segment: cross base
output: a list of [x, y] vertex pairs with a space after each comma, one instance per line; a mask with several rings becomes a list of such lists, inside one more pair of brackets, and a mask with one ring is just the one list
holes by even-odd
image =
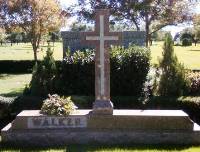
[[112, 115], [113, 113], [113, 103], [109, 100], [96, 100], [93, 104], [93, 109], [91, 113], [95, 115], [97, 114], [98, 115]]

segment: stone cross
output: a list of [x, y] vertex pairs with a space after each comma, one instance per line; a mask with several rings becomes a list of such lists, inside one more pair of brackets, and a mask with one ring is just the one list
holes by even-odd
[[112, 114], [113, 112], [113, 105], [111, 101], [110, 100], [110, 65], [109, 48], [110, 44], [118, 44], [121, 42], [122, 34], [121, 32], [110, 32], [109, 29], [109, 10], [107, 9], [98, 9], [100, 10], [96, 10], [95, 21], [95, 31], [93, 32], [84, 32], [83, 34], [83, 38], [82, 43], [86, 43], [90, 45], [95, 46], [96, 51], [95, 56], [95, 101], [93, 105], [93, 113], [96, 114]]

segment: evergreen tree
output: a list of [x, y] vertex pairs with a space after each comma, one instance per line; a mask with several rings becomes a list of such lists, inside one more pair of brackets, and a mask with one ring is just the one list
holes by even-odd
[[161, 61], [160, 62], [160, 67], [162, 71], [160, 79], [158, 93], [162, 96], [179, 96], [184, 94], [187, 90], [188, 86], [188, 82], [186, 78], [184, 66], [180, 63], [178, 61], [177, 57], [174, 53], [174, 49], [173, 47], [174, 43], [170, 34], [169, 33], [166, 37], [164, 44], [163, 51], [163, 57]]
[[30, 83], [30, 91], [31, 95], [44, 96], [45, 96], [50, 93], [54, 93], [53, 91], [55, 86], [54, 83], [55, 83], [55, 79], [57, 71], [57, 70], [54, 58], [53, 57], [53, 53], [50, 47], [48, 46], [47, 52], [46, 55], [41, 63], [37, 64], [37, 62], [35, 66], [34, 65], [32, 79]]

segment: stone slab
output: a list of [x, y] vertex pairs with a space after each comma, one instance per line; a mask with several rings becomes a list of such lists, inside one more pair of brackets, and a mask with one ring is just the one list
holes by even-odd
[[71, 114], [70, 116], [66, 117], [58, 116], [60, 117], [42, 115], [39, 110], [34, 110], [30, 111], [29, 110], [25, 111], [22, 111], [16, 118], [12, 123], [12, 129], [38, 129], [61, 128], [73, 128], [78, 129], [82, 128], [98, 130], [101, 129], [108, 129], [117, 130], [121, 129], [136, 130], [175, 130], [179, 131], [180, 130], [189, 130], [189, 131], [193, 130], [193, 122], [191, 121], [186, 113], [180, 110], [114, 110], [113, 115], [101, 115], [91, 114], [91, 110], [79, 110], [75, 113]]
[[17, 115], [16, 119], [12, 122], [12, 128], [15, 129], [43, 129], [64, 128], [86, 128], [87, 126], [87, 114], [88, 114], [90, 110], [83, 110], [77, 111], [69, 116], [68, 117], [60, 116], [46, 116], [42, 114], [41, 115], [39, 110], [25, 110], [23, 111]]
[[34, 146], [65, 146], [69, 144], [102, 144], [106, 145], [117, 144], [200, 144], [200, 131], [184, 131], [180, 132], [172, 131], [130, 131], [122, 130], [124, 131], [108, 130], [99, 131], [89, 130], [74, 130], [76, 131], [65, 129], [56, 129], [34, 130], [11, 130], [11, 124], [10, 124], [3, 129], [1, 134], [3, 142], [8, 143], [14, 145], [25, 145], [23, 144]]
[[[114, 110], [113, 115], [95, 115], [91, 114], [91, 110], [79, 110], [68, 117], [65, 117], [72, 119], [71, 123], [78, 118], [78, 119], [82, 119], [78, 123], [74, 123], [74, 125], [69, 125], [67, 120], [66, 126], [63, 127], [62, 125], [59, 127], [55, 120], [50, 119], [63, 119], [63, 117], [47, 116], [40, 114], [38, 110], [31, 110], [33, 111], [26, 110], [28, 111], [23, 111], [18, 115], [14, 121], [1, 130], [2, 141], [17, 144], [22, 144], [25, 142], [32, 145], [40, 146], [75, 144], [121, 144], [125, 143], [126, 144], [130, 143], [139, 144], [200, 144], [200, 126], [196, 124], [191, 121], [186, 113], [180, 110]], [[30, 118], [33, 119], [45, 119], [50, 120], [45, 123], [45, 125], [37, 124], [33, 127], [34, 126], [27, 125]]]

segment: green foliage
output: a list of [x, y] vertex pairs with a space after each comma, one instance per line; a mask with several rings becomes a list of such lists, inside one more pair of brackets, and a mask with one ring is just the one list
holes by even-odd
[[52, 115], [56, 115], [60, 116], [64, 115], [65, 116], [70, 114], [75, 111], [76, 106], [73, 103], [71, 99], [71, 97], [67, 97], [66, 99], [62, 98], [59, 96], [55, 94], [53, 95], [49, 95], [49, 98], [45, 99], [42, 106], [41, 111], [42, 114]]
[[[31, 60], [0, 60], [0, 73], [14, 74], [27, 73], [32, 73], [33, 69], [33, 68], [35, 65], [35, 61]], [[61, 65], [61, 61], [55, 61], [56, 66], [60, 66]], [[37, 64], [41, 64], [42, 61], [38, 61]]]
[[192, 39], [185, 38], [183, 39], [182, 40], [182, 46], [192, 46]]
[[111, 52], [111, 95], [115, 96], [119, 95], [130, 96], [130, 95], [139, 96], [141, 95], [143, 86], [146, 80], [147, 75], [149, 71], [150, 65], [150, 51], [147, 49], [143, 47], [133, 46], [129, 46], [128, 50], [123, 48], [124, 47], [113, 47]]
[[[121, 47], [113, 47], [111, 51], [110, 64], [111, 68], [110, 69], [111, 76], [110, 80], [111, 86], [111, 95], [127, 95], [127, 96], [131, 95], [140, 96], [142, 91], [143, 85], [146, 80], [146, 77], [149, 70], [150, 63], [150, 51], [145, 48], [141, 47], [134, 46], [130, 46], [127, 50]], [[95, 77], [94, 56], [94, 52], [80, 52], [78, 51], [71, 56], [67, 56], [63, 65], [59, 70], [57, 85], [57, 92], [66, 95], [74, 94], [75, 95], [94, 95]]]
[[54, 91], [54, 87], [55, 79], [57, 72], [57, 70], [55, 62], [53, 56], [53, 52], [52, 52], [50, 47], [48, 47], [46, 56], [45, 56], [43, 61], [39, 64], [36, 63], [36, 64], [33, 69], [33, 73], [31, 82], [30, 83], [30, 94], [33, 95], [44, 96], [48, 94], [49, 93], [53, 93]]
[[62, 65], [59, 69], [58, 76], [57, 74], [56, 89], [57, 93], [65, 95], [73, 95], [71, 94], [78, 95], [93, 95], [94, 93], [94, 81], [95, 75], [94, 70], [95, 72], [94, 65], [94, 52], [89, 50], [85, 52], [76, 51], [73, 55], [68, 54], [64, 61]]
[[166, 34], [170, 33], [166, 31], [161, 31], [163, 30], [159, 31], [158, 31], [152, 34], [151, 36], [152, 40], [157, 41], [164, 41], [165, 39]]
[[11, 74], [20, 73], [31, 73], [32, 71], [32, 69], [35, 63], [35, 61], [27, 60], [22, 61], [12, 60], [4, 60], [0, 61], [0, 73], [13, 73]]
[[187, 75], [187, 76], [190, 81], [190, 95], [200, 95], [200, 72], [189, 72]]
[[0, 96], [0, 119], [4, 118], [9, 116], [10, 112], [10, 108], [9, 108], [12, 103], [14, 102], [15, 98], [11, 98], [5, 97]]
[[179, 63], [177, 58], [175, 54], [174, 55], [173, 41], [171, 35], [167, 35], [166, 39], [164, 43], [163, 52], [163, 57], [161, 61], [160, 62], [160, 68], [162, 69], [162, 73], [160, 79], [158, 93], [162, 96], [178, 96], [182, 95], [187, 92], [188, 86], [188, 82], [186, 78], [184, 66], [180, 63]]
[[182, 46], [191, 46], [192, 44], [193, 37], [191, 33], [188, 31], [187, 31], [181, 35]]

